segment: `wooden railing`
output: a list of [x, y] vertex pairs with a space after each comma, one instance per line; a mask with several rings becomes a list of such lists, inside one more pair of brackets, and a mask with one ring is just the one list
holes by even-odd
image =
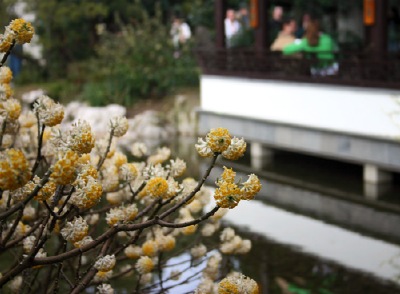
[[252, 50], [228, 50], [196, 51], [198, 60], [204, 74], [209, 74], [267, 79], [315, 83], [321, 83], [353, 86], [395, 89], [400, 89], [400, 56], [390, 55], [379, 58], [369, 55], [356, 52], [339, 52], [335, 53], [338, 70], [335, 74], [326, 76], [311, 74], [311, 68], [318, 66], [318, 60], [314, 57], [306, 56], [284, 56], [280, 53], [272, 52], [259, 52]]

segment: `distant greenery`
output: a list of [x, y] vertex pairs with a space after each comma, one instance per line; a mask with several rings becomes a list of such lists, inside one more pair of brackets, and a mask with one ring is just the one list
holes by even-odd
[[[190, 44], [185, 44], [180, 53], [180, 58], [174, 58], [174, 50], [169, 32], [170, 25], [169, 10], [173, 8], [166, 1], [128, 0], [92, 0], [82, 1], [60, 0], [27, 0], [28, 10], [36, 12], [35, 28], [40, 38], [46, 60], [45, 65], [39, 70], [35, 64], [25, 63], [25, 67], [31, 68], [35, 75], [21, 74], [15, 82], [22, 83], [41, 83], [47, 80], [45, 88], [55, 98], [65, 102], [74, 99], [86, 100], [95, 105], [104, 105], [110, 103], [118, 103], [129, 105], [140, 98], [159, 97], [171, 92], [175, 87], [197, 85], [199, 73]], [[8, 0], [7, 5], [0, 1], [0, 8], [5, 8], [14, 1]]]
[[182, 48], [179, 59], [174, 57], [174, 50], [169, 33], [169, 28], [163, 24], [161, 10], [159, 7], [152, 18], [144, 9], [139, 16], [139, 23], [135, 25], [127, 25], [117, 34], [107, 32], [101, 35], [99, 44], [96, 48], [96, 56], [88, 64], [90, 73], [86, 83], [83, 87], [82, 98], [88, 100], [97, 105], [105, 105], [112, 102], [130, 105], [136, 100], [145, 97], [162, 97], [178, 86], [191, 85], [197, 85], [199, 73], [194, 59], [190, 51], [190, 43]]

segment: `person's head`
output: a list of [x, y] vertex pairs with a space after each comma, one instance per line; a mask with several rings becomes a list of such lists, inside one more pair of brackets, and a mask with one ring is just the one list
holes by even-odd
[[282, 18], [283, 14], [283, 10], [282, 6], [275, 6], [273, 9], [272, 16], [274, 20], [280, 21]]
[[239, 6], [239, 11], [240, 15], [247, 15], [248, 13], [248, 9], [246, 4], [245, 3], [241, 3], [240, 8]]
[[319, 22], [317, 19], [313, 18], [311, 18], [307, 26], [305, 34], [305, 38], [307, 39], [309, 45], [312, 46], [317, 46], [319, 42], [320, 26]]
[[182, 19], [180, 17], [176, 16], [173, 18], [173, 23], [177, 24], [181, 24], [182, 23]]
[[282, 22], [282, 32], [286, 33], [287, 34], [294, 34], [297, 28], [297, 26], [296, 22], [294, 18], [288, 17], [289, 18], [284, 18]]
[[304, 29], [306, 29], [308, 25], [308, 24], [310, 21], [311, 17], [309, 13], [304, 13], [302, 19], [302, 25]]
[[235, 11], [232, 9], [228, 9], [226, 12], [226, 18], [232, 21], [235, 20]]

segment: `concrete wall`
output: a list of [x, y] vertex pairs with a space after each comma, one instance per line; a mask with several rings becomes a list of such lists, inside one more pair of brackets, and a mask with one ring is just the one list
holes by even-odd
[[328, 130], [337, 132], [390, 139], [398, 139], [400, 135], [400, 115], [394, 113], [400, 112], [400, 104], [396, 101], [400, 96], [400, 91], [324, 85], [274, 81], [229, 77], [202, 75], [201, 80], [201, 109], [206, 111], [272, 121]]

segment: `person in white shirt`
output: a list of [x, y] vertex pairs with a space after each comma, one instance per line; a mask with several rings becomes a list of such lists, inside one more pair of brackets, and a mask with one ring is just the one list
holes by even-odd
[[171, 27], [170, 34], [171, 35], [173, 44], [175, 48], [174, 55], [175, 58], [179, 58], [181, 54], [180, 50], [183, 44], [185, 44], [191, 37], [191, 31], [189, 25], [185, 22], [179, 17], [175, 16]]
[[180, 45], [186, 43], [187, 40], [190, 39], [191, 35], [191, 31], [189, 25], [180, 18], [179, 17], [175, 17], [172, 24], [171, 28], [170, 33], [172, 37], [173, 45], [174, 43], [175, 48], [179, 48]]
[[228, 9], [226, 13], [226, 17], [224, 22], [225, 28], [225, 30], [226, 44], [228, 48], [231, 47], [231, 40], [233, 36], [239, 32], [240, 28], [240, 23], [236, 19], [235, 15], [235, 11], [232, 9]]

